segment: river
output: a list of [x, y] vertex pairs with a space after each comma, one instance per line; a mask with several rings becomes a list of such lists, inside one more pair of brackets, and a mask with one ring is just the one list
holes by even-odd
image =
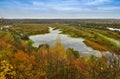
[[103, 55], [100, 53], [107, 53], [105, 54], [110, 53], [108, 51], [104, 52], [102, 52], [95, 50], [90, 47], [89, 47], [86, 45], [85, 45], [83, 41], [85, 40], [81, 38], [75, 38], [69, 37], [69, 36], [64, 34], [60, 34], [61, 31], [57, 29], [58, 30], [53, 30], [53, 28], [49, 27], [50, 33], [46, 34], [30, 36], [29, 38], [34, 41], [34, 42], [33, 46], [37, 47], [41, 44], [50, 44], [48, 45], [53, 46], [54, 45], [57, 38], [59, 37], [60, 39], [60, 41], [65, 48], [65, 49], [70, 48], [72, 48], [80, 52], [81, 55], [94, 55], [98, 57], [101, 57]]
[[107, 29], [114, 31], [120, 31], [120, 29], [114, 28], [107, 27]]

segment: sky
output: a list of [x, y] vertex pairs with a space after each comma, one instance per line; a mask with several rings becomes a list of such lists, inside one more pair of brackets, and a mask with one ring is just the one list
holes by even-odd
[[85, 19], [83, 18], [92, 19], [90, 18], [97, 19], [101, 18], [104, 19], [120, 19], [120, 0], [0, 0], [0, 17], [5, 18], [28, 18], [47, 19], [55, 19], [53, 18], [62, 19]]

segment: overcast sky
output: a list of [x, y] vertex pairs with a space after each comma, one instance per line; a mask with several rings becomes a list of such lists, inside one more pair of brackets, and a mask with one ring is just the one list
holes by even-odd
[[120, 19], [120, 0], [0, 0], [0, 17], [9, 18], [49, 18], [78, 18], [107, 18]]

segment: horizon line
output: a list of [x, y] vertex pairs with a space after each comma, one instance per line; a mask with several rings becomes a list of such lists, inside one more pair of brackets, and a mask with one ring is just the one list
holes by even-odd
[[9, 18], [7, 17], [3, 18], [5, 17], [0, 17], [0, 19], [113, 19], [120, 20], [120, 18], [19, 18], [21, 17], [17, 18]]

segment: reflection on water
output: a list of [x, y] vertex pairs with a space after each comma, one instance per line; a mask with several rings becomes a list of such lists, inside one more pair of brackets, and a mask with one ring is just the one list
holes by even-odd
[[54, 45], [57, 38], [60, 37], [60, 41], [62, 44], [62, 46], [63, 44], [66, 49], [69, 48], [74, 48], [74, 49], [79, 51], [81, 55], [94, 55], [98, 57], [101, 57], [101, 52], [96, 50], [94, 50], [91, 48], [85, 45], [83, 41], [85, 40], [81, 38], [74, 38], [67, 36], [69, 35], [62, 34], [58, 34], [61, 32], [58, 30], [52, 30], [54, 29], [50, 27], [50, 33], [46, 34], [31, 36], [30, 35], [30, 39], [34, 41], [34, 42], [33, 46], [37, 47], [41, 44], [49, 44], [50, 46]]

